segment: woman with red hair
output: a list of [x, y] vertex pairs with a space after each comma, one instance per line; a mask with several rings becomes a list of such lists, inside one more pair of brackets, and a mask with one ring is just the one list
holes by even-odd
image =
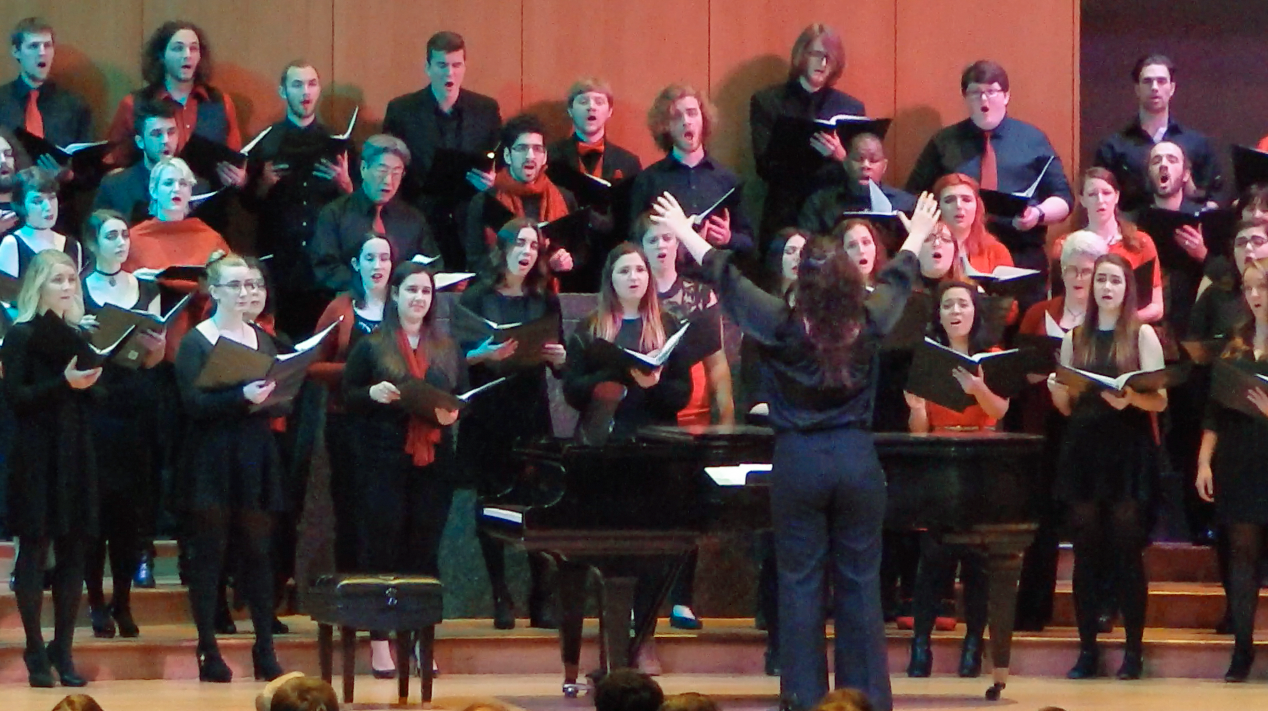
[[1008, 248], [986, 229], [985, 222], [986, 212], [979, 193], [980, 186], [976, 180], [962, 173], [954, 173], [943, 176], [934, 183], [933, 192], [938, 201], [941, 221], [948, 227], [961, 253], [972, 267], [980, 272], [989, 273], [997, 266], [1013, 266], [1013, 260]]

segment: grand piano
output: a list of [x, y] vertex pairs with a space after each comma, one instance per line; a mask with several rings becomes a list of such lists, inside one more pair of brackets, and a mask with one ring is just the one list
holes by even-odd
[[[478, 524], [492, 536], [527, 549], [548, 554], [558, 560], [562, 617], [560, 632], [565, 694], [575, 695], [585, 687], [577, 683], [587, 577], [597, 570], [599, 579], [600, 667], [592, 677], [628, 665], [652, 632], [669, 584], [700, 536], [714, 532], [769, 528], [769, 465], [775, 436], [766, 428], [740, 425], [725, 427], [648, 427], [632, 440], [591, 446], [557, 438], [528, 443], [518, 448], [519, 474], [515, 487], [482, 505]], [[1042, 436], [1004, 433], [967, 433], [952, 435], [876, 434], [877, 451], [888, 478], [887, 529], [926, 530], [948, 542], [975, 546], [987, 553], [990, 591], [989, 625], [994, 676], [986, 698], [998, 700], [1007, 680], [1021, 555], [1034, 537]]]

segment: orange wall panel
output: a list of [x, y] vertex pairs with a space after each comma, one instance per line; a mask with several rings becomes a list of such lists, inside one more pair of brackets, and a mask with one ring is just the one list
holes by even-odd
[[554, 139], [570, 132], [570, 124], [563, 112], [567, 89], [579, 76], [597, 75], [612, 83], [615, 99], [615, 112], [608, 129], [613, 141], [636, 152], [646, 164], [662, 158], [646, 127], [646, 112], [658, 92], [670, 82], [685, 81], [707, 91], [709, 80], [709, 0], [533, 0], [524, 4], [524, 106], [546, 120]]
[[520, 0], [464, 0], [452, 3], [388, 0], [334, 0], [334, 77], [340, 94], [359, 104], [364, 119], [356, 135], [362, 139], [381, 122], [387, 103], [394, 97], [418, 90], [428, 83], [424, 72], [426, 40], [437, 31], [450, 30], [462, 34], [467, 44], [467, 66], [464, 86], [499, 100], [504, 117], [517, 112], [521, 103], [521, 4]]

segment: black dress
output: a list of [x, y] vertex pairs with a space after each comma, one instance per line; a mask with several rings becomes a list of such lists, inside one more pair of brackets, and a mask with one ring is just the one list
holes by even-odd
[[[1159, 451], [1149, 413], [1134, 406], [1116, 410], [1096, 392], [1088, 392], [1074, 403], [1059, 456], [1056, 477], [1056, 493], [1060, 499], [1069, 502], [1115, 503], [1126, 500], [1134, 500], [1148, 507], [1156, 495], [1159, 472]], [[1120, 374], [1119, 368], [1108, 356], [1113, 340], [1113, 330], [1093, 331], [1092, 348], [1097, 357], [1085, 370], [1112, 377]]]
[[97, 386], [84, 390], [71, 389], [63, 375], [71, 356], [50, 357], [32, 351], [31, 340], [34, 328], [30, 321], [14, 325], [5, 336], [0, 355], [4, 365], [3, 385], [6, 399], [16, 418], [16, 432], [8, 463], [9, 490], [8, 495], [10, 533], [22, 538], [92, 537], [98, 533], [98, 482], [91, 431], [91, 417], [100, 391]]
[[[286, 412], [266, 410], [250, 414], [250, 404], [238, 385], [211, 390], [198, 389], [194, 384], [214, 346], [197, 328], [193, 328], [182, 339], [175, 363], [176, 376], [187, 421], [179, 459], [179, 472], [173, 484], [174, 505], [178, 510], [193, 511], [213, 509], [275, 512], [285, 510], [286, 504], [283, 488], [284, 472], [269, 420]], [[277, 355], [274, 339], [261, 329], [254, 327], [260, 352]]]
[[[26, 269], [37, 253], [20, 238], [15, 233], [14, 238], [16, 242], [18, 262], [18, 276], [20, 277], [25, 274]], [[82, 273], [84, 265], [80, 245], [74, 238], [67, 236], [62, 251], [67, 254]]]
[[[1239, 411], [1224, 407], [1212, 400], [1208, 403], [1205, 429], [1216, 431], [1218, 438], [1211, 462], [1215, 488], [1215, 506], [1220, 519], [1225, 524], [1245, 523], [1263, 525], [1268, 524], [1268, 443], [1268, 422], [1261, 418], [1249, 416]], [[1268, 362], [1252, 360], [1244, 357], [1234, 361], [1238, 367], [1262, 375], [1268, 375]]]

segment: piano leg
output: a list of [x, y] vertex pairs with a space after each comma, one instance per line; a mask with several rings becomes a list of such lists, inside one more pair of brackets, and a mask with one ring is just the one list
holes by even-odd
[[566, 696], [575, 697], [579, 690], [577, 686], [586, 600], [585, 595], [588, 567], [567, 561], [560, 561], [558, 575], [561, 612], [560, 630], [561, 654], [564, 671], [563, 691]]
[[1029, 530], [1014, 530], [1001, 537], [988, 537], [985, 542], [988, 553], [987, 571], [989, 582], [989, 618], [991, 656], [993, 667], [993, 684], [984, 695], [989, 700], [998, 700], [1007, 682], [1011, 660], [1011, 647], [1016, 608], [1017, 592], [1023, 554], [1033, 537], [1034, 527], [1030, 525]]
[[637, 650], [631, 642], [631, 616], [633, 611], [635, 589], [638, 581], [638, 577], [604, 577], [604, 601], [602, 607], [602, 633], [601, 644], [605, 661], [601, 668], [602, 673], [631, 666], [633, 654]]

